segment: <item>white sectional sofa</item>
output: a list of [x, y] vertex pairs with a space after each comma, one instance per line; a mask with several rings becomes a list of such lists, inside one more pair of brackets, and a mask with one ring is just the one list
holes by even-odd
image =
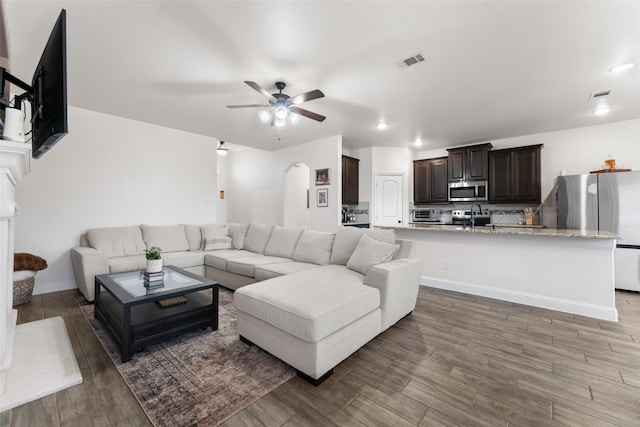
[[73, 267], [78, 287], [88, 300], [94, 300], [94, 275], [136, 270], [145, 268], [144, 249], [153, 246], [161, 247], [165, 265], [173, 265], [204, 276], [234, 290], [234, 305], [238, 312], [238, 331], [242, 340], [259, 346], [291, 365], [306, 379], [317, 384], [329, 375], [335, 366], [367, 342], [411, 312], [415, 307], [423, 261], [409, 257], [413, 242], [396, 240], [392, 230], [341, 227], [334, 233], [250, 223], [246, 224], [227, 224], [121, 227], [89, 230], [81, 239], [81, 246], [71, 249]]

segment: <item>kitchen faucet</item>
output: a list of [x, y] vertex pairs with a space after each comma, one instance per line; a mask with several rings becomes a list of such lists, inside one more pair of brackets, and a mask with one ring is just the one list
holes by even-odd
[[476, 204], [472, 204], [470, 209], [471, 211], [471, 221], [470, 219], [471, 228], [474, 229], [475, 227], [474, 207], [475, 206], [477, 206], [479, 209], [479, 214], [481, 215], [483, 214], [481, 206], [479, 203], [474, 203]]

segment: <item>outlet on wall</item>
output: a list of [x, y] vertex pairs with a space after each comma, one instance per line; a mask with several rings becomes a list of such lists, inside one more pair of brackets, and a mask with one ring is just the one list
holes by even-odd
[[451, 268], [451, 261], [445, 261], [443, 264], [443, 269], [446, 270], [450, 270]]

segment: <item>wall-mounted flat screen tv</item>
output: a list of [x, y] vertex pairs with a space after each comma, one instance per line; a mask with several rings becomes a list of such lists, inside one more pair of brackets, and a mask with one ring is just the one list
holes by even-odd
[[54, 26], [33, 76], [32, 83], [34, 98], [32, 102], [32, 157], [37, 159], [44, 154], [64, 136], [68, 133], [66, 63], [66, 12], [63, 8]]

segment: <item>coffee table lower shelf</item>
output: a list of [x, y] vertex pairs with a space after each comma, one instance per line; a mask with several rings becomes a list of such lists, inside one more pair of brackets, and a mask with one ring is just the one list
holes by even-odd
[[183, 304], [162, 308], [154, 301], [148, 301], [140, 304], [130, 305], [124, 305], [108, 292], [103, 291], [96, 295], [95, 308], [95, 315], [107, 328], [119, 344], [121, 351], [121, 359], [123, 363], [130, 360], [134, 352], [154, 343], [177, 336], [189, 331], [211, 327], [213, 331], [218, 330], [218, 286], [212, 289], [213, 295], [212, 300], [197, 292], [182, 295], [188, 300]]

